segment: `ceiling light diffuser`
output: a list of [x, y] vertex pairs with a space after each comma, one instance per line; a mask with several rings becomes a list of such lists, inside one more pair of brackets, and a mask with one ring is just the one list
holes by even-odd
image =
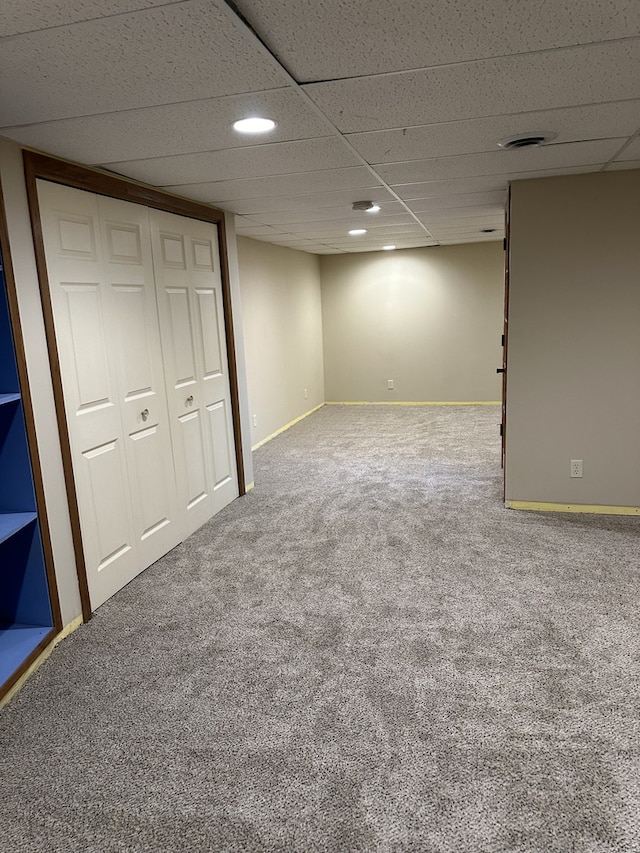
[[233, 127], [237, 132], [244, 133], [260, 133], [267, 132], [275, 128], [276, 124], [273, 120], [261, 117], [248, 117], [234, 122]]
[[371, 213], [375, 213], [380, 211], [380, 206], [376, 204], [373, 204], [372, 206], [368, 208], [366, 212]]
[[352, 236], [358, 236], [367, 233], [367, 229], [351, 229], [353, 230], [349, 230], [348, 234]]
[[397, 249], [396, 248], [396, 246], [394, 245], [386, 245], [381, 248], [386, 251]]

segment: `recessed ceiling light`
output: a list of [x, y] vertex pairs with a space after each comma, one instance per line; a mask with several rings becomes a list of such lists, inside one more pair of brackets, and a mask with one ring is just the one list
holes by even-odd
[[502, 140], [497, 143], [499, 147], [508, 150], [539, 146], [549, 142], [558, 135], [554, 132], [547, 132], [537, 131], [528, 133], [515, 135]]
[[366, 212], [371, 213], [376, 213], [380, 211], [380, 206], [376, 204], [373, 204], [372, 206], [368, 208]]
[[386, 251], [397, 249], [396, 248], [396, 246], [394, 245], [386, 245], [381, 248]]
[[348, 234], [352, 236], [359, 236], [364, 234], [367, 233], [367, 229], [351, 229], [353, 230], [349, 230]]
[[260, 117], [248, 117], [234, 122], [233, 127], [237, 132], [244, 133], [260, 133], [267, 132], [275, 128], [276, 124], [273, 120]]

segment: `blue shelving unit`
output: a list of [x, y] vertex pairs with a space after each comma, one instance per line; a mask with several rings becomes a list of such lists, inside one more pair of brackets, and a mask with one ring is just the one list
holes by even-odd
[[0, 255], [0, 695], [34, 659], [39, 648], [54, 632], [54, 622], [43, 550], [18, 370], [2, 260]]

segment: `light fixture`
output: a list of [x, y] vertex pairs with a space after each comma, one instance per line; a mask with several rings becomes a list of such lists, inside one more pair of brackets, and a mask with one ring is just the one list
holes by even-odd
[[352, 203], [352, 210], [358, 212], [363, 211], [373, 213], [380, 211], [380, 206], [376, 203], [370, 200], [362, 200], [360, 201], [356, 201]]
[[396, 246], [394, 245], [386, 245], [381, 248], [386, 251], [397, 249], [396, 248]]
[[371, 213], [376, 213], [380, 211], [380, 206], [376, 204], [374, 204], [369, 208], [368, 208], [366, 212]]
[[515, 135], [502, 140], [497, 143], [498, 147], [509, 150], [531, 147], [536, 147], [548, 143], [557, 136], [557, 132], [548, 132], [537, 131], [528, 133]]
[[364, 234], [367, 233], [367, 229], [352, 229], [347, 233], [351, 236], [359, 236]]
[[251, 133], [249, 134], [267, 132], [275, 128], [276, 124], [273, 120], [257, 116], [253, 117], [250, 117], [236, 121], [233, 125], [234, 130], [241, 133]]

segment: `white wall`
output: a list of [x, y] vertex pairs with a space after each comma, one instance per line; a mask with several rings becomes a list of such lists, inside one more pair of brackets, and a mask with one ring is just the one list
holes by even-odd
[[[501, 340], [504, 286], [504, 256], [501, 242], [491, 242], [396, 251], [323, 256], [321, 260], [326, 395], [329, 402], [373, 402], [496, 401], [500, 399], [500, 382], [495, 370], [502, 362]], [[387, 379], [394, 379], [394, 390], [387, 390]]]
[[252, 428], [252, 441], [255, 445], [325, 401], [323, 365], [320, 274], [319, 258], [314, 255], [241, 237], [237, 240], [247, 368], [250, 415], [256, 419], [256, 426]]
[[[509, 339], [507, 382], [506, 500], [636, 507], [640, 505], [640, 171], [621, 171], [517, 182], [512, 185], [511, 222]], [[569, 478], [570, 459], [583, 459], [583, 479]]]

